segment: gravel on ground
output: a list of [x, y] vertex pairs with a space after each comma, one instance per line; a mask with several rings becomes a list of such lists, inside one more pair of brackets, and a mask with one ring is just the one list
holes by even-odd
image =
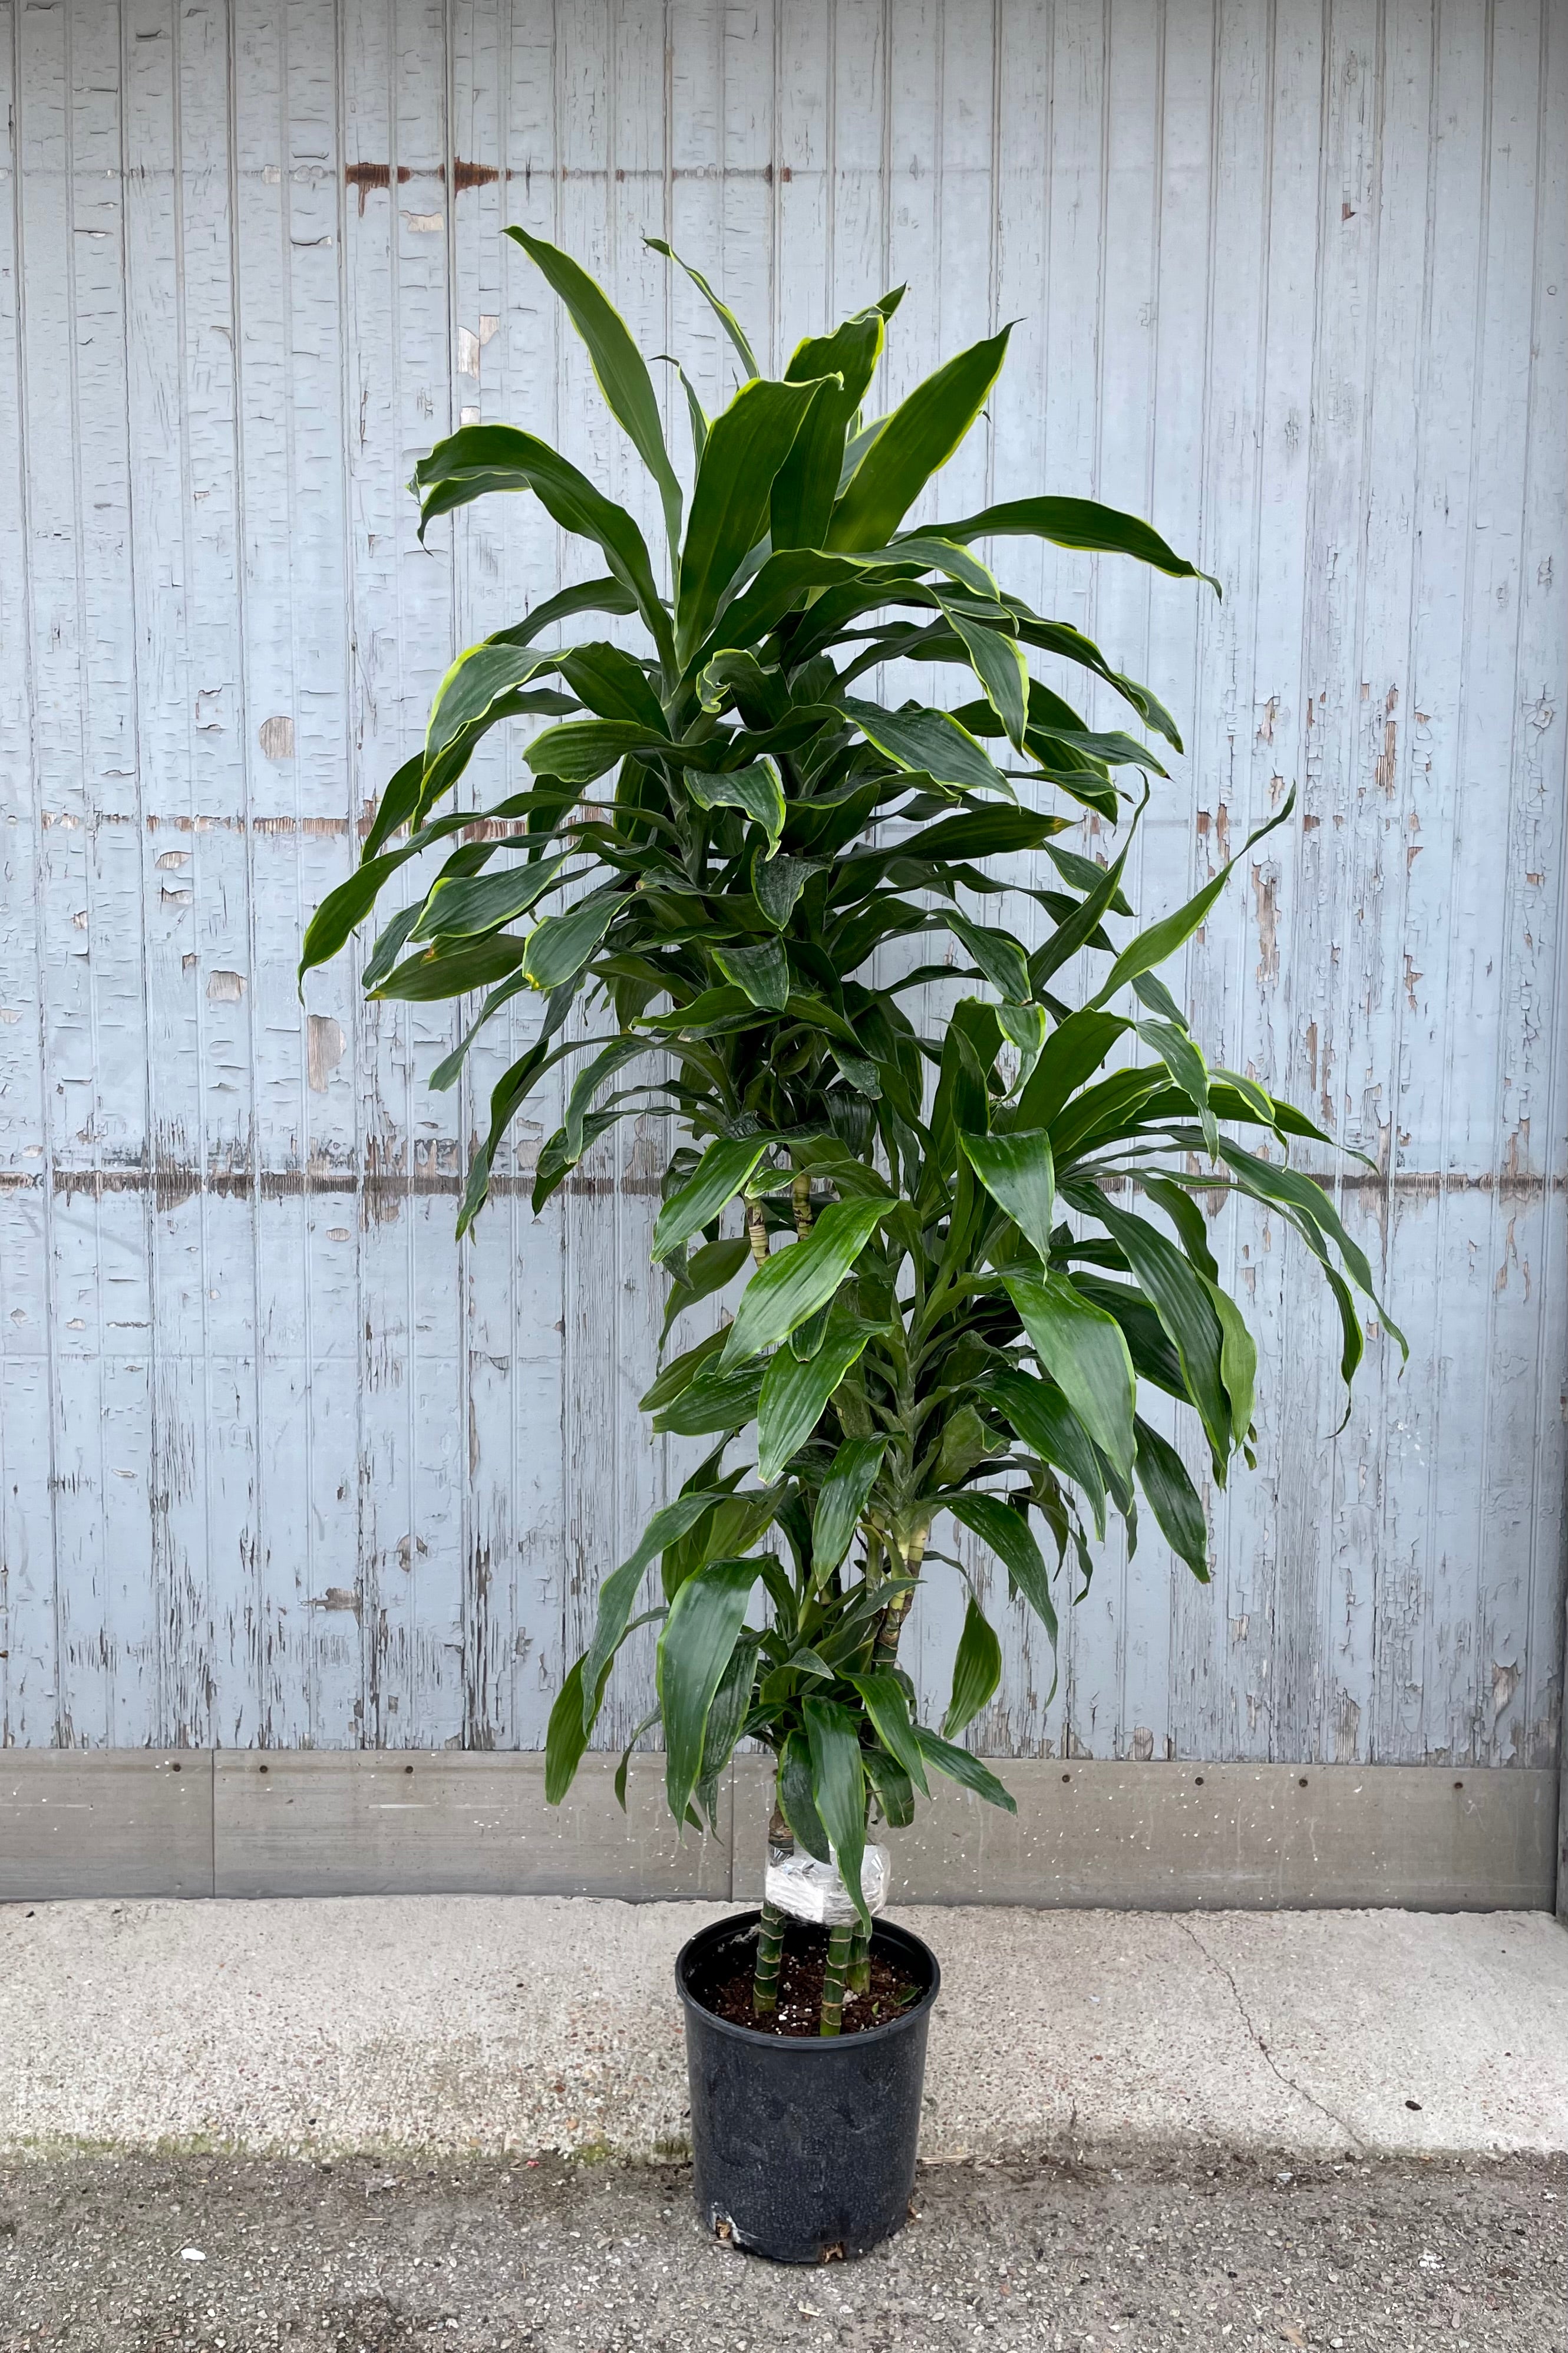
[[1349, 2353], [1562, 2353], [1568, 2346], [1568, 2162], [1561, 2158], [1268, 2160], [1188, 2150], [1176, 2157], [922, 2168], [910, 2226], [861, 2263], [793, 2270], [734, 2253], [704, 2234], [692, 2210], [687, 2168], [563, 2159], [301, 2159], [125, 2153], [17, 2160], [0, 2169], [0, 2345], [5, 2353], [83, 2352], [400, 2353], [416, 2347], [487, 2353], [769, 2353], [781, 2347], [915, 2353], [1026, 2347], [1071, 2353], [1237, 2353], [1241, 2348], [1325, 2347]]

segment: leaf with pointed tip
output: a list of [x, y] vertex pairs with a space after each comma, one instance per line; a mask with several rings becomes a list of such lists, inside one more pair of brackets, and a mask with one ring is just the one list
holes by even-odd
[[437, 1002], [491, 986], [523, 964], [526, 944], [509, 935], [471, 942], [435, 944], [405, 960], [369, 994], [378, 1000]]
[[666, 1741], [666, 1779], [668, 1807], [677, 1822], [682, 1821], [701, 1767], [708, 1714], [737, 1641], [762, 1568], [754, 1558], [710, 1560], [686, 1578], [675, 1595], [658, 1643], [656, 1676]]
[[697, 806], [706, 808], [734, 807], [742, 809], [765, 828], [769, 857], [776, 850], [785, 819], [785, 804], [777, 772], [771, 761], [763, 759], [739, 769], [715, 773], [691, 769], [685, 771], [685, 790]]
[[846, 1679], [858, 1694], [880, 1741], [924, 1797], [930, 1794], [924, 1768], [923, 1755], [903, 1685], [894, 1672], [883, 1668], [863, 1674], [850, 1674]]
[[679, 655], [685, 662], [700, 645], [741, 565], [766, 533], [769, 494], [816, 388], [757, 378], [745, 385], [710, 426], [693, 491], [689, 521], [679, 564], [676, 631]]
[[975, 618], [959, 601], [939, 598], [942, 609], [964, 647], [975, 674], [1015, 750], [1023, 753], [1029, 678], [1026, 661], [1016, 637]]
[[985, 1801], [1016, 1815], [1017, 1809], [1013, 1797], [980, 1758], [923, 1727], [916, 1728], [916, 1736], [925, 1761]]
[[542, 991], [552, 990], [575, 976], [596, 950], [623, 901], [621, 892], [612, 891], [592, 894], [559, 914], [545, 916], [529, 935], [521, 967], [531, 986]]
[[704, 274], [685, 260], [664, 239], [645, 236], [644, 244], [682, 269], [708, 302], [734, 347], [749, 378], [760, 376], [762, 373], [744, 332], [732, 310], [719, 297]]
[[781, 934], [787, 926], [795, 906], [814, 871], [813, 862], [781, 853], [770, 856], [761, 847], [752, 857], [751, 874], [752, 894], [765, 919]]
[[1104, 1537], [1106, 1524], [1106, 1489], [1102, 1469], [1094, 1444], [1057, 1384], [1014, 1368], [992, 1372], [984, 1385], [1024, 1443], [1038, 1459], [1069, 1477], [1082, 1491], [1090, 1504], [1099, 1535]]
[[1032, 1245], [1043, 1264], [1048, 1263], [1055, 1209], [1055, 1175], [1049, 1138], [1043, 1131], [1012, 1131], [997, 1134], [959, 1135], [959, 1145], [983, 1185]]
[[651, 1255], [656, 1261], [667, 1257], [715, 1218], [742, 1187], [769, 1149], [771, 1139], [765, 1136], [734, 1139], [721, 1138], [710, 1145], [691, 1178], [664, 1204], [655, 1223]]
[[489, 492], [532, 491], [562, 529], [596, 541], [617, 578], [632, 595], [668, 669], [674, 669], [674, 644], [668, 617], [658, 597], [646, 541], [627, 511], [605, 497], [584, 475], [548, 444], [513, 426], [468, 426], [440, 442], [416, 467], [415, 482], [421, 495], [421, 540], [431, 520]]
[[811, 1696], [801, 1702], [810, 1755], [813, 1796], [817, 1814], [831, 1843], [842, 1881], [868, 1933], [873, 1926], [861, 1886], [865, 1838], [866, 1794], [858, 1725], [853, 1714], [840, 1703]]
[[1054, 1647], [1058, 1637], [1058, 1618], [1049, 1590], [1048, 1572], [1025, 1514], [999, 1496], [975, 1492], [944, 1495], [941, 1502], [952, 1516], [977, 1535], [1003, 1560], [1016, 1587], [1044, 1624]]
[[789, 1347], [779, 1347], [770, 1360], [763, 1380], [758, 1409], [758, 1476], [765, 1484], [778, 1478], [789, 1460], [813, 1432], [835, 1390], [866, 1348], [871, 1327], [837, 1307], [829, 1315], [827, 1327], [817, 1351], [804, 1362]]
[[714, 949], [714, 959], [727, 978], [742, 988], [753, 1005], [783, 1013], [790, 996], [790, 976], [788, 961], [782, 943], [775, 938], [754, 944], [728, 943]]
[[[879, 752], [909, 772], [929, 775], [935, 782], [1014, 799], [1012, 786], [967, 730], [944, 712], [934, 709], [893, 712], [858, 698], [845, 697], [842, 703], [846, 713]], [[912, 844], [900, 846], [912, 851]]]
[[658, 399], [646, 363], [624, 320], [594, 279], [568, 253], [514, 225], [506, 233], [531, 256], [564, 305], [588, 352], [594, 373], [610, 411], [626, 433], [659, 489], [670, 549], [679, 545], [682, 495], [665, 445]]
[[556, 885], [563, 871], [575, 853], [568, 850], [538, 863], [468, 878], [439, 879], [432, 889], [408, 937], [414, 940], [476, 938], [498, 929], [524, 913]]
[[931, 526], [944, 536], [963, 542], [1007, 535], [1034, 535], [1065, 547], [1089, 552], [1125, 554], [1173, 577], [1204, 579], [1219, 592], [1219, 583], [1176, 554], [1152, 527], [1141, 519], [1087, 500], [1044, 496], [1005, 502], [961, 520]]
[[1029, 1002], [1033, 995], [1028, 962], [1023, 949], [1012, 934], [997, 928], [979, 925], [952, 910], [942, 909], [940, 916], [946, 928], [967, 947], [983, 977], [1005, 999], [1020, 1005]]
[[809, 1745], [803, 1732], [792, 1731], [786, 1737], [781, 1755], [776, 1786], [780, 1809], [797, 1844], [820, 1862], [831, 1862], [831, 1843], [816, 1809], [814, 1794]]
[[800, 1324], [831, 1298], [887, 1212], [884, 1201], [856, 1199], [835, 1202], [823, 1210], [807, 1236], [771, 1256], [748, 1282], [728, 1337], [723, 1361], [731, 1371], [762, 1351], [776, 1346]]
[[557, 659], [560, 671], [580, 702], [601, 718], [620, 721], [641, 726], [656, 738], [668, 734], [665, 713], [642, 663], [608, 641], [589, 640], [565, 650]]
[[964, 1621], [955, 1658], [950, 1702], [942, 1722], [942, 1736], [950, 1740], [967, 1727], [989, 1703], [1000, 1683], [1002, 1666], [1001, 1645], [994, 1631], [971, 1593], [968, 1598]]
[[823, 1584], [843, 1562], [848, 1552], [886, 1451], [887, 1438], [849, 1438], [838, 1448], [818, 1493], [813, 1528], [812, 1572], [815, 1583]]
[[1125, 1338], [1115, 1318], [1083, 1296], [1066, 1277], [1052, 1272], [1040, 1280], [1008, 1275], [1003, 1278], [1038, 1360], [1062, 1390], [1079, 1420], [1125, 1480], [1131, 1476], [1135, 1451], [1133, 1431], [1135, 1377]]
[[1201, 1583], [1211, 1581], [1207, 1556], [1208, 1531], [1202, 1502], [1176, 1450], [1140, 1417], [1136, 1423], [1137, 1443], [1136, 1468], [1139, 1482], [1161, 1528], [1173, 1550]]
[[826, 544], [834, 550], [886, 545], [931, 477], [951, 458], [976, 418], [1002, 365], [1011, 330], [1005, 328], [996, 335], [975, 343], [926, 378], [888, 418], [854, 472], [834, 511]]
[[1208, 1438], [1217, 1480], [1223, 1484], [1228, 1452], [1240, 1435], [1232, 1431], [1228, 1399], [1222, 1375], [1223, 1334], [1208, 1283], [1168, 1238], [1146, 1219], [1119, 1208], [1102, 1195], [1096, 1198], [1094, 1213], [1116, 1241], [1180, 1357], [1188, 1397], [1197, 1410]]
[[658, 1556], [687, 1533], [721, 1497], [710, 1490], [679, 1496], [652, 1514], [633, 1553], [605, 1580], [600, 1588], [594, 1636], [583, 1661], [584, 1693], [583, 1728], [585, 1735], [592, 1730], [593, 1714], [586, 1704], [586, 1694], [602, 1691], [603, 1675], [624, 1639], [644, 1575]]

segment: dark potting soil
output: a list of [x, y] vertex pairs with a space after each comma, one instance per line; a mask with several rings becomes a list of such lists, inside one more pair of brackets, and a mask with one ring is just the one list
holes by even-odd
[[[774, 2036], [816, 2037], [819, 2031], [828, 1938], [826, 1929], [791, 1922], [786, 1928], [775, 2013], [760, 2017], [752, 2007], [756, 1942], [753, 1936], [721, 1955], [717, 1970], [708, 1982], [691, 1984], [691, 1994], [705, 2008], [722, 2020]], [[860, 1995], [845, 1990], [841, 2031], [846, 2036], [887, 2023], [900, 2014], [925, 1989], [901, 1964], [873, 1942], [868, 1991]]]

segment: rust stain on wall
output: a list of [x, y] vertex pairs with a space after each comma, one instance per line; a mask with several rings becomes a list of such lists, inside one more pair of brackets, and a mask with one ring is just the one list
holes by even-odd
[[[392, 174], [388, 164], [361, 162], [344, 166], [345, 184], [357, 189], [359, 215], [363, 216], [367, 193], [374, 189], [387, 189], [391, 186]], [[400, 165], [395, 176], [400, 185], [407, 182], [411, 175], [409, 166]]]

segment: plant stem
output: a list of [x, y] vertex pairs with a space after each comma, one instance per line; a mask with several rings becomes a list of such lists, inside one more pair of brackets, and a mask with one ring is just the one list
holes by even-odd
[[[753, 2013], [760, 2016], [776, 2013], [778, 1986], [785, 1929], [785, 1915], [777, 1905], [763, 1900], [753, 1976], [752, 2004]], [[776, 1806], [769, 1824], [769, 1862], [782, 1861], [794, 1852], [794, 1838], [781, 1812]]]
[[745, 1210], [745, 1229], [753, 1260], [760, 1268], [769, 1257], [769, 1243], [764, 1204], [759, 1198], [747, 1199]]
[[[890, 1668], [896, 1658], [902, 1624], [913, 1596], [906, 1591], [892, 1598], [884, 1610], [873, 1650], [873, 1669]], [[911, 1534], [901, 1546], [895, 1546], [904, 1576], [919, 1577], [929, 1530], [921, 1526]]]
[[792, 1181], [792, 1209], [798, 1238], [804, 1240], [812, 1229], [815, 1219], [811, 1200], [811, 1178], [808, 1172], [797, 1172]]
[[845, 1983], [850, 1962], [853, 1931], [848, 1926], [830, 1929], [821, 2010], [820, 2033], [823, 2037], [837, 2036], [840, 2031]]
[[869, 1980], [870, 1933], [858, 1926], [851, 1931], [852, 1941], [847, 1981], [849, 1991], [862, 1995], [868, 1991]]

